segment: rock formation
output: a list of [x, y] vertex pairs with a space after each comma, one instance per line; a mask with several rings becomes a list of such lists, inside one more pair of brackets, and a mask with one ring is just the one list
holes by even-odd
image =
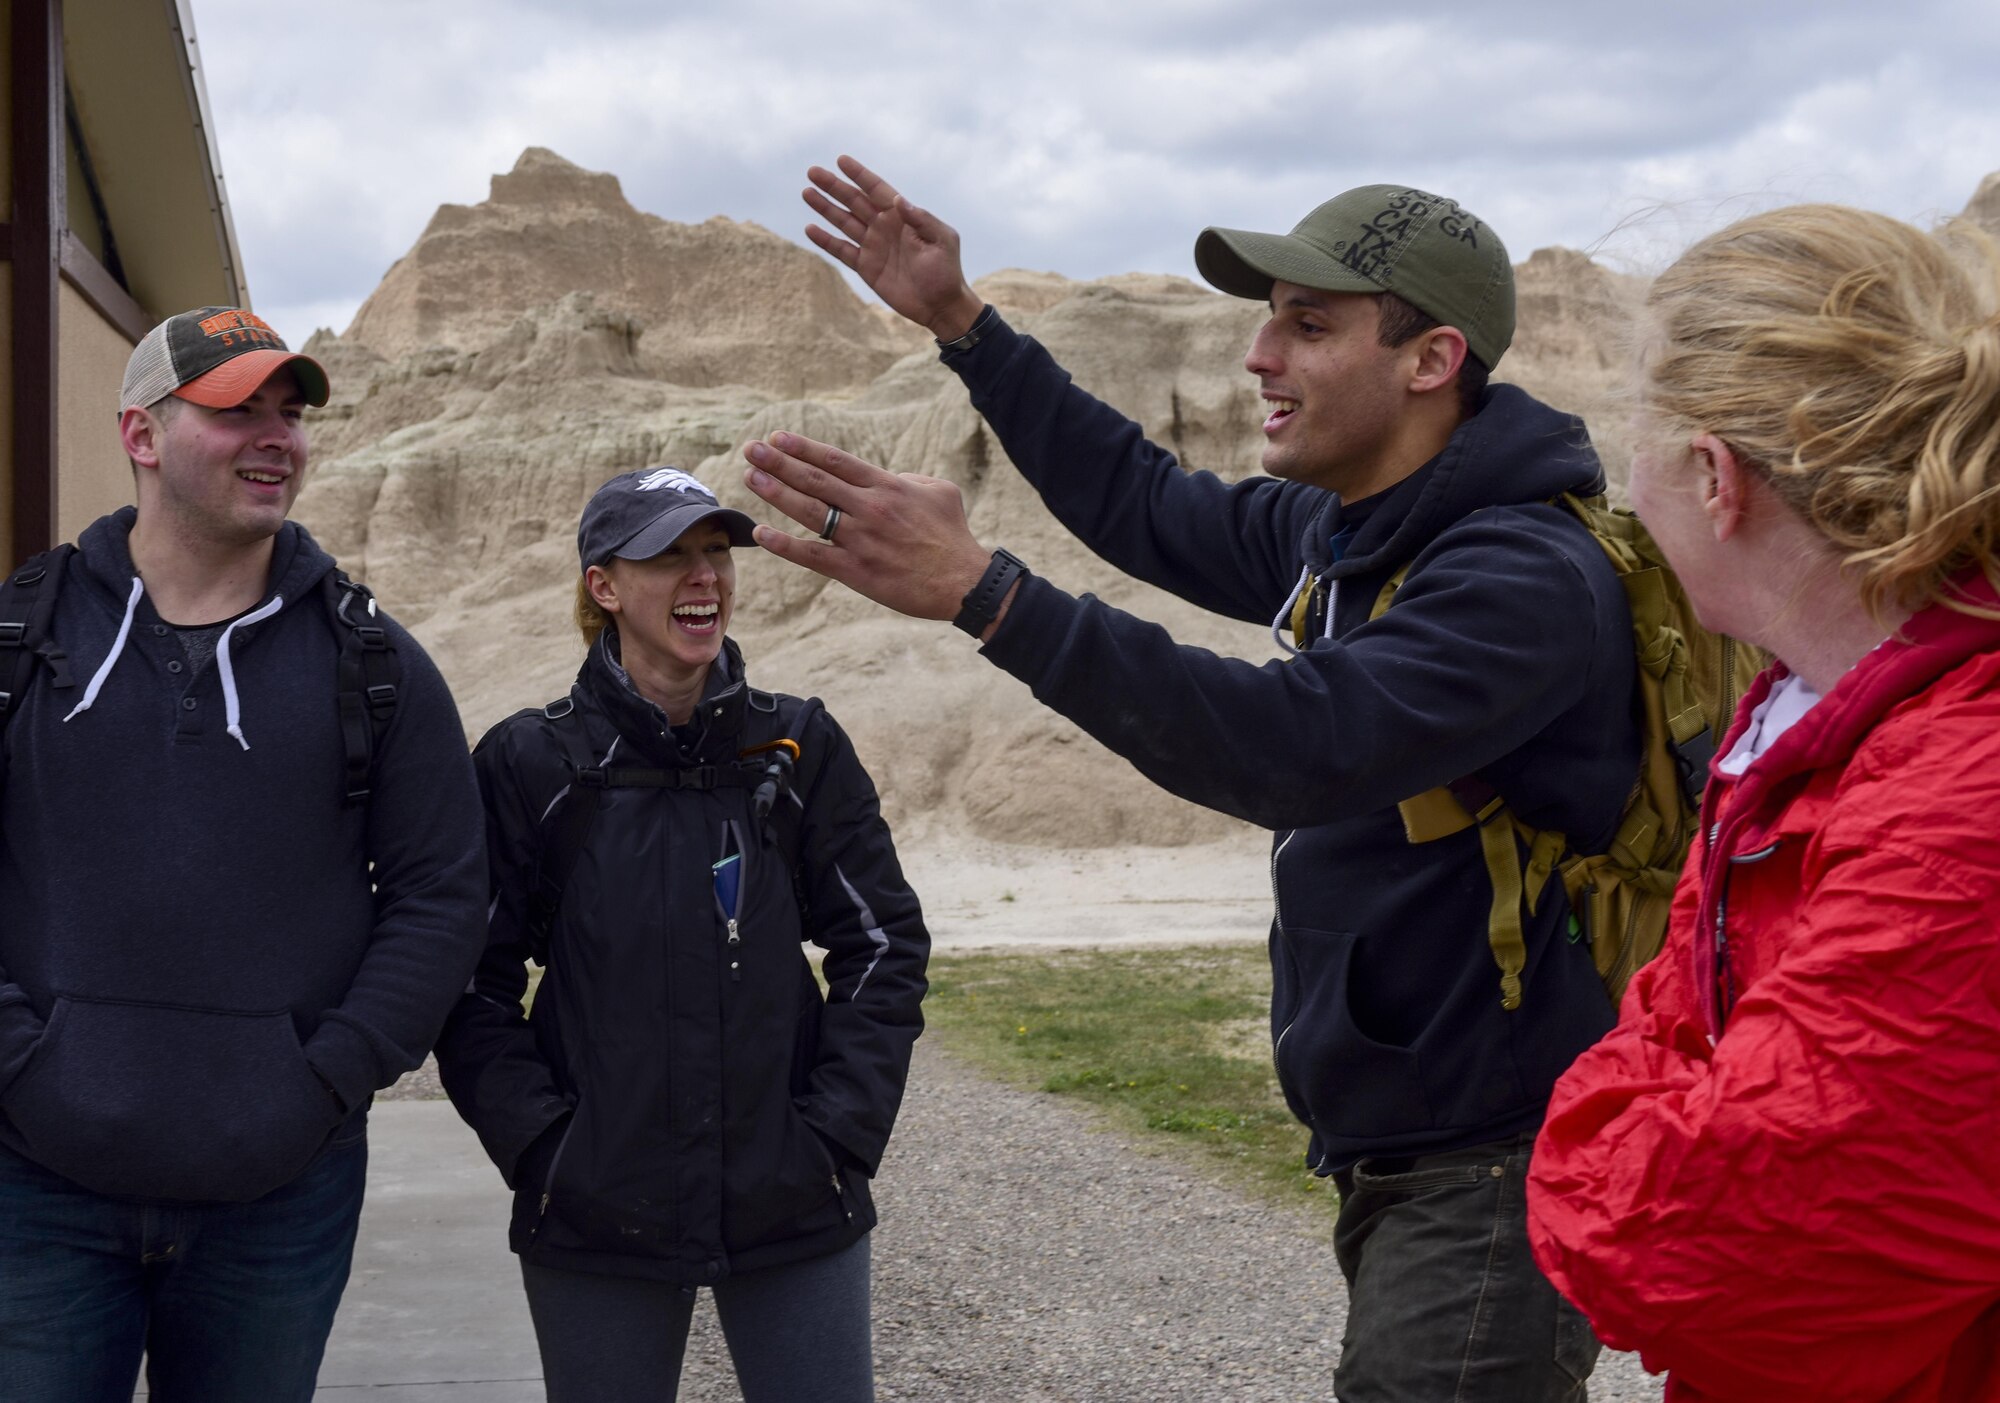
[[[531, 148], [479, 206], [445, 206], [340, 336], [321, 331], [306, 347], [328, 366], [336, 398], [314, 418], [316, 470], [297, 515], [423, 640], [450, 679], [472, 737], [509, 711], [562, 694], [581, 655], [570, 621], [576, 517], [596, 484], [625, 469], [670, 462], [694, 471], [729, 504], [774, 519], [741, 485], [740, 443], [782, 427], [834, 442], [891, 469], [936, 473], [960, 485], [980, 539], [1012, 548], [1052, 581], [1162, 622], [1179, 640], [1261, 662], [1272, 654], [1262, 628], [1216, 619], [1122, 576], [1066, 536], [1015, 473], [925, 339], [865, 304], [819, 254], [728, 218], [681, 226], [631, 209], [614, 179]], [[1188, 843], [1238, 833], [1238, 825], [1162, 794], [978, 657], [972, 640], [939, 625], [904, 620], [757, 551], [739, 551], [738, 637], [762, 685], [822, 697], [855, 738], [901, 831], [964, 833], [1057, 849]], [[1085, 282], [1012, 269], [981, 280], [980, 291], [1050, 347], [1081, 384], [1133, 417], [1186, 462], [1234, 479], [1255, 470], [1261, 404], [1240, 359], [1263, 310], [1174, 277], [1136, 274]], [[1519, 267], [1520, 333], [1500, 370], [1540, 396], [1587, 416], [1618, 477], [1625, 416], [1613, 404], [1623, 358], [1617, 326], [1643, 285], [1567, 250], [1544, 249]], [[2000, 206], [2000, 186], [1989, 180], [1979, 199]]]
[[436, 346], [472, 350], [507, 334], [520, 311], [556, 302], [574, 289], [590, 289], [631, 319], [629, 343], [603, 347], [622, 372], [696, 388], [742, 383], [796, 396], [849, 390], [864, 385], [922, 339], [876, 315], [848, 290], [837, 270], [816, 254], [758, 227], [717, 216], [700, 225], [681, 225], [635, 210], [625, 199], [615, 176], [584, 171], [546, 149], [529, 148], [510, 172], [492, 178], [490, 198], [479, 206], [443, 205], [413, 247], [359, 310], [346, 336], [393, 360]]

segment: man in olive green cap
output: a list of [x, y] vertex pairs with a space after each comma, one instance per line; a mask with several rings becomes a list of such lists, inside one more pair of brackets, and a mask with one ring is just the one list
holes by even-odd
[[[1622, 589], [1598, 545], [1556, 498], [1603, 489], [1599, 464], [1581, 422], [1487, 378], [1514, 334], [1513, 269], [1494, 231], [1451, 199], [1402, 185], [1364, 185], [1322, 204], [1285, 236], [1212, 227], [1196, 241], [1196, 265], [1222, 291], [1270, 306], [1243, 362], [1266, 402], [1260, 475], [1233, 484], [1183, 467], [1125, 417], [1077, 387], [1041, 346], [1010, 328], [964, 281], [955, 232], [846, 157], [839, 173], [814, 167], [806, 200], [832, 226], [807, 232], [903, 315], [930, 329], [1015, 464], [1067, 528], [1113, 564], [1209, 610], [1269, 626], [1286, 657], [1259, 665], [1176, 644], [1163, 629], [1033, 575], [1022, 561], [975, 541], [954, 484], [884, 471], [791, 433], [749, 445], [749, 486], [820, 539], [758, 528], [759, 544], [910, 615], [953, 620], [1034, 694], [1173, 793], [1273, 830], [1272, 1031], [1280, 1087], [1309, 1134], [1308, 1163], [1343, 1193], [1334, 1251], [1351, 1291], [1336, 1393], [1349, 1400], [1579, 1400], [1598, 1349], [1585, 1321], [1535, 1271], [1525, 1236], [1525, 1168], [1553, 1081], [1614, 1019], [1559, 882], [1518, 903], [1527, 960], [1505, 993], [1487, 939], [1498, 907], [1474, 815], [1498, 796], [1524, 822], [1587, 854], [1607, 846], [1639, 764], [1630, 622]], [[1458, 830], [1415, 842], [1398, 804], [1445, 788], [1469, 812]]]

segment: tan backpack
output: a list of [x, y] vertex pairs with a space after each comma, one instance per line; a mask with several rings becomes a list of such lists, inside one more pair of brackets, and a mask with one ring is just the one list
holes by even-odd
[[[1702, 629], [1677, 577], [1636, 515], [1595, 498], [1566, 494], [1557, 500], [1579, 518], [1610, 559], [1625, 589], [1632, 616], [1642, 737], [1642, 766], [1607, 852], [1588, 856], [1570, 852], [1566, 834], [1531, 828], [1515, 816], [1494, 787], [1475, 776], [1424, 792], [1398, 805], [1411, 843], [1434, 841], [1477, 825], [1494, 894], [1487, 930], [1506, 1010], [1519, 1008], [1525, 955], [1522, 908], [1533, 914], [1551, 876], [1559, 875], [1570, 901], [1572, 940], [1586, 940], [1614, 1006], [1637, 969], [1657, 954], [1664, 941], [1673, 892], [1700, 819], [1700, 803], [1710, 758], [1750, 683], [1767, 660], [1757, 648]], [[1370, 615], [1375, 619], [1389, 607], [1408, 570], [1407, 565], [1384, 585]]]

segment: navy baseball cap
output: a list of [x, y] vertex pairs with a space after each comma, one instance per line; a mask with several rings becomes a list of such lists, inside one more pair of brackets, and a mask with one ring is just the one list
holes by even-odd
[[722, 506], [712, 490], [684, 470], [668, 466], [624, 473], [601, 486], [586, 505], [577, 531], [581, 569], [604, 564], [613, 557], [640, 560], [661, 554], [692, 526], [711, 518], [727, 530], [732, 547], [752, 545], [754, 521], [742, 512]]

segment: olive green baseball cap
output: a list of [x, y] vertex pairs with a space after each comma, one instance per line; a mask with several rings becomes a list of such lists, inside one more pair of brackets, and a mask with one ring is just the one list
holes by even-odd
[[1414, 188], [1383, 184], [1350, 189], [1318, 206], [1285, 235], [1212, 227], [1200, 233], [1193, 252], [1198, 270], [1209, 283], [1229, 295], [1267, 301], [1275, 280], [1328, 292], [1394, 293], [1433, 318], [1464, 333], [1470, 350], [1491, 370], [1511, 343], [1515, 322], [1515, 293], [1512, 264], [1497, 234], [1453, 200]]

